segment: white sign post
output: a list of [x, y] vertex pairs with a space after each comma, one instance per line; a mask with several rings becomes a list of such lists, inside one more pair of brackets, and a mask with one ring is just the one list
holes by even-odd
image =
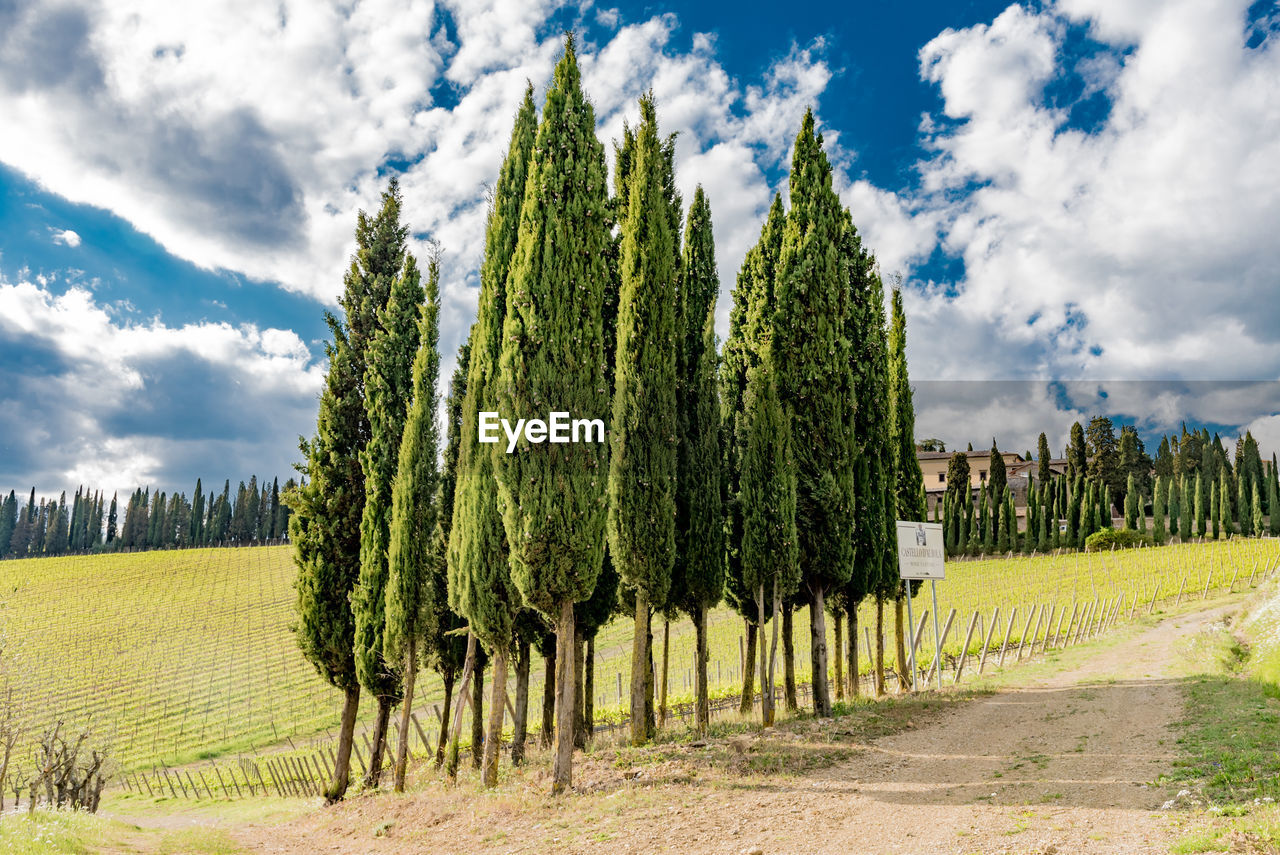
[[938, 687], [942, 688], [941, 659], [936, 581], [945, 578], [945, 557], [944, 538], [941, 524], [897, 520], [896, 525], [900, 578], [908, 582], [907, 600], [909, 627], [910, 664], [912, 669], [912, 686], [914, 690], [918, 669], [916, 663], [915, 627], [910, 592], [910, 580], [930, 580], [933, 600], [933, 618], [935, 634], [935, 659]]

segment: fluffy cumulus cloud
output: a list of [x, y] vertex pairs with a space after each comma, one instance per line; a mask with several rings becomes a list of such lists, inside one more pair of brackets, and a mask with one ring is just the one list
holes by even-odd
[[[962, 280], [933, 282], [922, 271], [912, 301], [911, 367], [916, 378], [1027, 378], [1112, 381], [1276, 380], [1280, 375], [1280, 305], [1274, 298], [1280, 246], [1280, 103], [1274, 96], [1280, 58], [1273, 21], [1251, 20], [1248, 0], [1176, 0], [1164, 3], [1064, 0], [1037, 10], [1012, 5], [991, 22], [941, 33], [920, 50], [921, 75], [941, 96], [941, 110], [923, 118], [921, 129], [928, 154], [919, 165], [920, 184], [907, 198], [890, 200], [880, 218], [898, 258], [920, 259], [933, 248], [913, 227], [927, 221], [945, 253], [964, 261]], [[1178, 389], [1154, 382], [1111, 385], [1115, 394], [1073, 402], [1086, 411], [1125, 413], [1153, 431], [1171, 428], [1184, 418], [1239, 425], [1280, 408], [1273, 386], [1194, 384]], [[864, 186], [851, 191], [853, 205], [872, 212], [883, 196]]]
[[90, 291], [75, 286], [59, 294], [35, 282], [0, 283], [0, 406], [0, 439], [7, 452], [0, 460], [0, 484], [34, 484], [43, 489], [84, 483], [96, 488], [128, 490], [139, 484], [190, 490], [197, 474], [209, 478], [287, 475], [288, 448], [297, 436], [311, 433], [323, 372], [304, 344], [292, 331], [210, 323], [170, 327], [158, 321], [135, 323], [123, 320], [116, 307], [98, 304]]

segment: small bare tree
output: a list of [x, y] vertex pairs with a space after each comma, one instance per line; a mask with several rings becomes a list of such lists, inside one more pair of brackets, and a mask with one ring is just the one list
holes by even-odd
[[[14, 748], [26, 731], [26, 727], [16, 708], [11, 688], [6, 693], [4, 700], [0, 705], [0, 812], [4, 811], [4, 783], [8, 777], [11, 758]], [[15, 772], [14, 781], [20, 780], [21, 776]]]
[[[49, 807], [69, 807], [94, 813], [98, 807], [101, 793], [110, 777], [104, 766], [107, 758], [96, 749], [86, 745], [91, 734], [86, 729], [71, 739], [63, 735], [63, 721], [58, 721], [45, 734], [37, 750], [36, 761], [37, 772], [34, 785], [42, 787]], [[37, 794], [32, 792], [33, 802]]]

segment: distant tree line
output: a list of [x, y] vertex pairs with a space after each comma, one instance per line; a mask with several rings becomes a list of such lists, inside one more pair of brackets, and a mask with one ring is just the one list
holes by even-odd
[[1087, 428], [1074, 423], [1065, 455], [1065, 471], [1055, 471], [1045, 434], [1040, 434], [1038, 474], [1027, 485], [1025, 524], [1020, 527], [1012, 491], [1008, 488], [1003, 457], [993, 441], [987, 480], [972, 490], [967, 456], [962, 452], [953, 453], [947, 472], [947, 490], [935, 510], [935, 518], [943, 523], [948, 554], [955, 556], [1083, 548], [1093, 533], [1117, 527], [1149, 536], [1151, 543], [1280, 533], [1280, 516], [1271, 513], [1280, 492], [1275, 455], [1268, 465], [1263, 462], [1257, 442], [1249, 432], [1239, 439], [1230, 455], [1217, 434], [1183, 428], [1180, 435], [1162, 436], [1153, 460], [1133, 426], [1122, 426], [1117, 440], [1113, 421], [1102, 416], [1092, 419]]
[[122, 506], [117, 493], [107, 503], [104, 493], [80, 487], [69, 502], [65, 490], [57, 500], [37, 499], [34, 486], [23, 504], [12, 490], [0, 504], [0, 558], [42, 557], [105, 551], [131, 551], [272, 542], [287, 538], [290, 509], [281, 499], [281, 493], [298, 486], [292, 477], [282, 485], [276, 480], [259, 488], [256, 475], [240, 484], [233, 495], [228, 479], [220, 494], [205, 493], [199, 478], [190, 499], [185, 492], [169, 493], [138, 487]]

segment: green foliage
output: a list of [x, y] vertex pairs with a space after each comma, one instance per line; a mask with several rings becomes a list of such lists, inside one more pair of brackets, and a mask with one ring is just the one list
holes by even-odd
[[1069, 483], [1074, 484], [1077, 478], [1087, 475], [1088, 453], [1086, 446], [1084, 429], [1079, 422], [1074, 422], [1070, 431], [1070, 441], [1067, 451], [1067, 477]]
[[746, 435], [739, 500], [743, 515], [742, 564], [744, 589], [757, 595], [763, 587], [765, 600], [772, 600], [775, 587], [780, 598], [785, 598], [795, 591], [800, 581], [797, 542], [797, 482], [790, 427], [776, 390], [771, 354], [766, 351], [760, 364], [749, 369], [745, 411]]
[[1007, 471], [1002, 454], [993, 440], [988, 463], [988, 489], [994, 501], [1001, 501], [1007, 485]]
[[429, 583], [431, 558], [429, 532], [433, 532], [437, 522], [439, 473], [437, 467], [439, 439], [436, 417], [438, 398], [437, 387], [440, 359], [438, 349], [439, 327], [439, 259], [434, 257], [429, 260], [425, 294], [419, 321], [419, 343], [412, 370], [412, 398], [399, 450], [396, 476], [393, 483], [383, 656], [386, 661], [399, 664], [408, 654], [407, 645], [416, 643], [420, 616]]
[[640, 102], [642, 121], [636, 132], [635, 161], [629, 179], [626, 215], [622, 223], [621, 282], [618, 314], [615, 389], [612, 412], [609, 481], [608, 529], [610, 554], [625, 583], [644, 592], [653, 608], [664, 606], [670, 586], [675, 544], [675, 502], [677, 465], [676, 382], [677, 339], [685, 336], [677, 325], [676, 241], [667, 212], [666, 160], [658, 134], [653, 98], [645, 95]]
[[1164, 476], [1157, 475], [1154, 486], [1152, 535], [1155, 545], [1162, 545], [1167, 542], [1169, 536], [1166, 527], [1166, 511], [1168, 491]]
[[[581, 418], [603, 418], [609, 409], [609, 390], [605, 381], [603, 300], [610, 286], [608, 204], [603, 146], [596, 140], [594, 111], [584, 95], [571, 37], [556, 68], [538, 130], [521, 209], [517, 246], [509, 278], [499, 371], [499, 410], [509, 418], [540, 417], [552, 406]], [[600, 443], [532, 444], [523, 439], [512, 454], [496, 455], [496, 474], [513, 579], [527, 604], [556, 617], [560, 602], [585, 600], [592, 591], [601, 566], [606, 508], [607, 451]]]
[[1194, 496], [1191, 489], [1192, 484], [1185, 475], [1178, 479], [1179, 538], [1183, 543], [1191, 540], [1194, 512], [1194, 506], [1198, 490]]
[[1129, 529], [1102, 529], [1088, 536], [1085, 542], [1085, 550], [1090, 551], [1105, 551], [1113, 548], [1120, 549], [1152, 545], [1151, 537], [1145, 533]]
[[673, 570], [672, 600], [690, 616], [718, 603], [724, 587], [724, 532], [719, 435], [720, 417], [716, 375], [715, 306], [719, 289], [710, 206], [701, 186], [697, 187], [688, 215], [680, 274], [677, 317], [684, 334], [677, 361], [679, 385], [677, 410], [680, 440], [676, 500], [676, 561]]
[[378, 221], [385, 224], [384, 231], [398, 237], [394, 247], [375, 246], [373, 255], [388, 266], [377, 269], [377, 275], [392, 279], [387, 305], [377, 313], [378, 324], [370, 335], [364, 376], [365, 406], [370, 436], [359, 458], [365, 477], [365, 500], [360, 527], [360, 574], [350, 600], [355, 617], [355, 651], [357, 672], [362, 686], [381, 698], [399, 695], [399, 672], [387, 666], [383, 658], [391, 513], [392, 484], [412, 390], [412, 361], [417, 351], [423, 292], [415, 259], [404, 251], [407, 228], [399, 224], [400, 198], [397, 184], [393, 181], [385, 194]]
[[469, 358], [458, 440], [457, 482], [448, 552], [449, 603], [455, 612], [466, 617], [472, 630], [488, 648], [509, 647], [522, 601], [512, 579], [495, 475], [495, 456], [503, 452], [499, 446], [479, 443], [479, 412], [501, 412], [499, 399], [502, 338], [508, 299], [507, 284], [519, 235], [520, 219], [537, 127], [537, 119], [530, 85], [517, 111], [508, 150], [501, 169], [487, 223], [477, 317], [470, 334]]
[[1052, 476], [1050, 465], [1050, 461], [1052, 458], [1049, 448], [1046, 434], [1042, 432], [1039, 436], [1037, 449], [1038, 463], [1037, 483], [1041, 485], [1050, 483]]
[[744, 407], [748, 370], [759, 362], [762, 343], [770, 341], [774, 306], [773, 294], [775, 274], [785, 220], [780, 194], [775, 196], [758, 242], [747, 252], [734, 289], [728, 337], [724, 345], [719, 375], [723, 489], [725, 524], [725, 595], [728, 602], [750, 621], [756, 621], [755, 593], [744, 586], [742, 578], [742, 510], [738, 503], [741, 483], [741, 466], [747, 435]]
[[[796, 517], [800, 568], [807, 588], [819, 591], [844, 584], [852, 573], [854, 518], [853, 481], [855, 460], [852, 343], [846, 338], [850, 304], [846, 264], [841, 255], [844, 210], [832, 186], [831, 168], [815, 128], [812, 111], [807, 111], [795, 141], [790, 178], [791, 209], [786, 222], [776, 276], [776, 304], [772, 354], [779, 397], [790, 421], [797, 472]], [[908, 435], [911, 457], [914, 462], [914, 444]], [[918, 489], [909, 500], [918, 502]]]
[[1125, 528], [1131, 530], [1138, 530], [1139, 499], [1138, 491], [1136, 488], [1134, 474], [1128, 473], [1124, 504], [1125, 508]]
[[856, 607], [864, 597], [878, 592], [890, 597], [897, 587], [895, 548], [896, 497], [890, 428], [889, 363], [883, 285], [874, 268], [874, 258], [865, 246], [845, 211], [845, 255], [852, 292], [849, 337], [853, 344], [856, 407], [854, 422], [858, 453], [855, 488], [858, 523], [855, 530], [855, 558], [853, 571], [842, 593], [844, 611]]

